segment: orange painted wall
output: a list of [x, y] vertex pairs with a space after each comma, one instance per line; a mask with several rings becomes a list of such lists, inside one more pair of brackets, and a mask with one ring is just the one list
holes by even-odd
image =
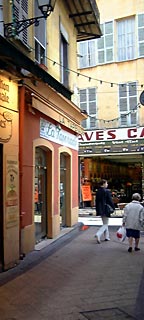
[[[32, 223], [32, 209], [33, 187], [33, 180], [32, 182], [33, 176], [33, 140], [40, 137], [40, 117], [44, 118], [51, 122], [55, 121], [38, 112], [40, 111], [35, 110], [35, 116], [26, 110], [25, 111], [24, 127], [23, 160], [22, 185], [22, 212], [25, 212], [24, 219], [24, 226], [28, 225]], [[72, 155], [72, 208], [73, 208], [78, 206], [78, 152], [71, 149]], [[54, 214], [58, 214], [58, 204], [59, 206], [58, 199], [59, 194], [58, 181], [58, 151], [59, 145], [53, 142], [54, 150], [54, 182], [53, 180], [54, 188]], [[62, 128], [66, 131], [66, 126]]]

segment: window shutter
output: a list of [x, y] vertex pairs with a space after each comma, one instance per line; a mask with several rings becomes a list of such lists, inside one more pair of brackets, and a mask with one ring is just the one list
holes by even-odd
[[80, 55], [79, 62], [79, 68], [84, 68], [88, 66], [87, 51], [87, 41], [83, 42], [80, 42], [79, 45], [79, 51]]
[[95, 46], [96, 48], [96, 44], [95, 40], [91, 40], [90, 42], [89, 40], [88, 47], [89, 62], [89, 66], [91, 67], [96, 65], [96, 51]]
[[137, 109], [137, 86], [136, 82], [132, 82], [130, 83], [120, 84], [119, 87], [119, 109], [120, 113], [121, 125], [122, 127], [130, 125], [136, 125], [137, 123], [138, 114]]
[[139, 52], [139, 57], [143, 57], [144, 55], [144, 14], [139, 14], [138, 17], [138, 36]]
[[[28, 19], [28, 0], [14, 0], [13, 9], [13, 18], [17, 21]], [[21, 32], [20, 33], [18, 36], [18, 37], [23, 43], [23, 44], [27, 45], [28, 43], [28, 32], [27, 28]]]
[[97, 121], [96, 120], [96, 88], [94, 87], [91, 88], [83, 89], [79, 90], [80, 98], [80, 108], [81, 110], [85, 110], [90, 117], [89, 116], [87, 120], [82, 121], [82, 125], [83, 127], [88, 129], [92, 128], [96, 128]]

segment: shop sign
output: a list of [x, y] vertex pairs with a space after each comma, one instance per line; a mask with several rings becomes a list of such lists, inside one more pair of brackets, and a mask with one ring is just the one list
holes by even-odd
[[55, 126], [55, 125], [41, 118], [40, 121], [40, 137], [44, 138], [48, 140], [59, 144], [70, 148], [76, 150], [78, 150], [78, 140], [77, 136], [67, 132], [68, 131], [63, 130], [60, 125]]
[[129, 128], [102, 130], [91, 131], [87, 131], [82, 135], [79, 136], [79, 155], [95, 154], [104, 155], [110, 153], [120, 153], [124, 154], [129, 153], [144, 153], [144, 130], [143, 126], [138, 128]]
[[17, 111], [18, 109], [18, 85], [12, 81], [7, 78], [3, 76], [0, 76], [0, 105], [9, 110]]
[[83, 129], [81, 128], [73, 122], [63, 116], [59, 116], [59, 122], [65, 126], [66, 126], [70, 129], [80, 134], [84, 133], [83, 132]]
[[4, 83], [3, 79], [0, 78], [0, 101], [6, 102], [9, 103], [9, 86], [5, 81]]
[[80, 143], [83, 142], [89, 142], [108, 141], [122, 140], [135, 139], [144, 139], [144, 127], [134, 127], [130, 128], [126, 128], [114, 129], [103, 130], [85, 131], [83, 134], [79, 135], [78, 139]]
[[18, 205], [18, 164], [17, 157], [15, 156], [7, 156], [6, 159], [6, 226], [7, 228], [12, 227], [16, 225], [18, 225], [19, 221], [18, 216], [19, 218]]

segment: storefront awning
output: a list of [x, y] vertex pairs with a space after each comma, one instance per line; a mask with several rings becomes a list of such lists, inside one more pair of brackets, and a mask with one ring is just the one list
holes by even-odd
[[88, 40], [96, 38], [99, 38], [102, 34], [100, 28], [100, 16], [98, 8], [95, 0], [78, 0], [80, 1], [74, 0], [66, 0], [66, 4], [68, 8], [69, 12], [69, 18], [73, 20], [75, 28], [77, 29], [77, 41], [81, 41]]

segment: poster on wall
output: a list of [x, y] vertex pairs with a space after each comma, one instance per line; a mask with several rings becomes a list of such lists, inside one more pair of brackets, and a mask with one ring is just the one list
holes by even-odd
[[82, 187], [81, 185], [82, 197], [82, 201], [91, 201], [92, 199], [91, 191], [90, 186], [91, 185], [83, 185]]
[[11, 156], [6, 156], [6, 226], [7, 228], [12, 227], [18, 225], [19, 221], [19, 217], [18, 200], [18, 161], [16, 156]]

